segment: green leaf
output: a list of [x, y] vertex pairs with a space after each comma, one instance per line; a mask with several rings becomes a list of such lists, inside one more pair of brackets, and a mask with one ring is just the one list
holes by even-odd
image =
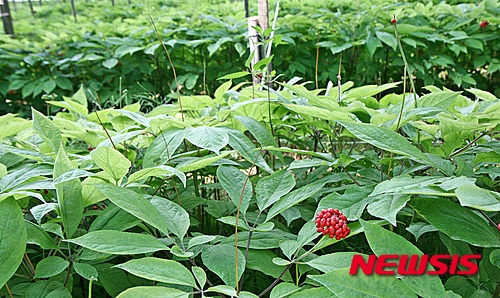
[[44, 83], [42, 87], [43, 91], [48, 94], [49, 94], [54, 91], [54, 90], [56, 87], [56, 82], [54, 80], [50, 79]]
[[91, 265], [86, 263], [73, 262], [73, 268], [75, 269], [76, 273], [88, 280], [98, 280], [98, 274], [97, 270]]
[[249, 138], [239, 131], [235, 130], [228, 130], [229, 140], [229, 145], [239, 153], [249, 162], [253, 164], [255, 162], [256, 165], [268, 173], [272, 173], [273, 171], [266, 162], [259, 151], [255, 150], [255, 146]]
[[235, 288], [225, 285], [216, 285], [218, 286], [214, 286], [207, 289], [206, 292], [212, 292], [221, 293], [227, 295], [231, 297], [235, 297], [239, 295], [237, 293], [235, 289]]
[[56, 281], [45, 280], [41, 280], [32, 284], [27, 288], [25, 294], [24, 292], [25, 297], [49, 298], [72, 298], [72, 296], [66, 287], [60, 282]]
[[110, 69], [114, 67], [118, 64], [119, 61], [118, 60], [114, 58], [109, 58], [111, 59], [108, 59], [102, 62], [102, 64], [105, 68]]
[[[240, 116], [233, 117], [243, 124], [259, 143], [263, 146], [270, 146], [279, 147], [271, 132], [268, 127], [253, 118]], [[281, 160], [282, 155], [279, 151], [277, 155]]]
[[274, 287], [270, 294], [270, 298], [281, 298], [288, 297], [292, 294], [299, 291], [301, 288], [291, 283], [281, 283]]
[[[238, 281], [236, 279], [236, 250], [234, 246], [230, 244], [217, 244], [219, 245], [208, 246], [203, 250], [202, 255], [203, 264], [211, 271], [218, 275], [223, 280], [225, 284], [235, 288]], [[238, 280], [240, 279], [245, 269], [246, 262], [244, 254], [238, 250]]]
[[138, 286], [136, 287], [129, 288], [119, 294], [116, 298], [166, 298], [164, 297], [173, 298], [188, 298], [190, 294], [178, 289], [164, 287], [158, 286]]
[[60, 146], [62, 141], [61, 133], [60, 129], [45, 116], [33, 108], [32, 107], [33, 128], [39, 135], [48, 145], [54, 152], [58, 152]]
[[245, 71], [240, 71], [242, 72], [237, 72], [225, 75], [217, 79], [218, 80], [228, 80], [240, 78], [248, 75], [252, 73]]
[[285, 195], [278, 200], [269, 210], [267, 214], [266, 221], [268, 221], [277, 215], [290, 208], [309, 198], [315, 194], [320, 191], [327, 182], [325, 179], [319, 179], [315, 181], [291, 192]]
[[178, 129], [171, 129], [164, 132], [157, 136], [155, 140], [150, 144], [145, 153], [143, 161], [143, 168], [147, 168], [152, 167], [158, 165], [162, 165], [168, 162], [182, 143], [184, 139], [184, 130]]
[[34, 278], [48, 278], [56, 275], [64, 271], [69, 265], [68, 261], [57, 256], [50, 256], [42, 259], [36, 266], [36, 273]]
[[[351, 252], [337, 252], [339, 253], [334, 253], [322, 255], [317, 257], [310, 261], [307, 261], [306, 264], [325, 273], [340, 269], [346, 268], [350, 268], [354, 254], [359, 255], [359, 253]], [[367, 260], [368, 256], [363, 254], [362, 255], [367, 258], [364, 259]]]
[[344, 215], [345, 215], [350, 222], [359, 218], [363, 212], [365, 208], [372, 200], [369, 196], [373, 188], [370, 186], [366, 186], [360, 187], [356, 185], [353, 185], [348, 187], [342, 195], [335, 192], [323, 198], [320, 202], [318, 206], [317, 211], [322, 210], [320, 209], [335, 208], [341, 210]]
[[94, 175], [94, 173], [87, 171], [79, 169], [70, 169], [70, 170], [66, 172], [60, 176], [56, 179], [52, 180], [54, 185], [64, 182], [72, 180], [78, 178], [86, 177]]
[[198, 283], [199, 287], [196, 287], [199, 289], [203, 289], [205, 286], [207, 279], [207, 277], [205, 271], [201, 268], [197, 266], [192, 266], [191, 269], [193, 274], [195, 278]]
[[112, 203], [111, 203], [97, 216], [89, 228], [89, 231], [106, 230], [112, 230], [123, 231], [133, 227], [141, 223], [141, 220]]
[[494, 192], [478, 187], [474, 185], [466, 185], [458, 187], [455, 191], [455, 193], [462, 206], [469, 207], [485, 211], [500, 211], [500, 196], [498, 193]]
[[154, 206], [158, 209], [163, 216], [165, 218], [168, 230], [173, 233], [182, 240], [186, 234], [188, 230], [190, 225], [189, 214], [182, 207], [175, 203], [167, 199], [158, 197], [153, 197], [150, 202]]
[[224, 148], [228, 144], [229, 140], [229, 136], [225, 130], [221, 128], [215, 127], [201, 126], [203, 127], [191, 128], [185, 130], [185, 136], [188, 141], [197, 146], [201, 148], [209, 150], [219, 154], [220, 149]]
[[204, 168], [211, 164], [216, 162], [221, 159], [234, 152], [235, 151], [226, 151], [228, 152], [224, 152], [219, 155], [210, 157], [205, 157], [195, 158], [194, 161], [191, 161], [187, 163], [180, 164], [175, 168], [178, 170], [186, 173], [189, 172], [196, 171], [196, 170]]
[[159, 241], [151, 235], [117, 231], [107, 230], [102, 230], [98, 231], [90, 232], [80, 237], [63, 241], [76, 244], [85, 248], [104, 253], [122, 255], [147, 253], [165, 250], [169, 250], [168, 246]]
[[58, 87], [59, 87], [64, 90], [71, 90], [73, 87], [73, 85], [70, 80], [64, 77], [57, 77], [55, 80]]
[[[378, 256], [386, 254], [395, 254], [400, 255], [404, 254], [413, 255], [424, 255], [417, 247], [401, 236], [385, 229], [375, 224], [360, 220], [362, 226], [371, 249]], [[406, 276], [400, 280], [421, 297], [443, 297], [445, 290], [438, 275], [423, 275], [421, 276]], [[366, 275], [362, 274], [358, 274], [357, 277]]]
[[498, 232], [494, 228], [489, 226], [485, 220], [468, 209], [446, 199], [416, 198], [410, 201], [410, 206], [432, 225], [451, 238], [455, 240], [460, 240], [476, 246], [485, 247], [500, 247], [500, 242], [498, 238]]
[[[77, 229], [83, 216], [82, 212], [83, 208], [82, 185], [79, 179], [73, 179], [68, 181], [57, 184], [56, 189], [58, 205], [58, 212], [61, 217], [66, 237], [69, 238], [73, 236]], [[73, 165], [66, 154], [64, 146], [60, 146], [58, 154], [55, 161], [53, 176], [56, 180], [64, 174], [73, 169]]]
[[224, 97], [225, 93], [229, 90], [232, 84], [232, 82], [231, 80], [224, 83], [220, 86], [217, 89], [214, 93], [215, 101], [219, 104], [225, 103], [224, 102]]
[[392, 225], [396, 226], [396, 216], [399, 211], [406, 206], [406, 203], [410, 200], [411, 196], [410, 195], [394, 194], [389, 195], [382, 195], [373, 197], [372, 202], [368, 206], [367, 211], [372, 215], [389, 221]]
[[374, 36], [373, 36], [372, 32], [369, 32], [366, 39], [366, 46], [371, 59], [377, 48], [382, 47], [382, 45], [380, 41]]
[[31, 222], [27, 221], [25, 221], [25, 225], [27, 233], [27, 236], [26, 243], [33, 244], [35, 244], [39, 246], [43, 249], [53, 249], [57, 250], [58, 248], [53, 239], [49, 236], [47, 232], [45, 231], [40, 227]]
[[308, 106], [293, 104], [283, 104], [284, 107], [300, 115], [315, 117], [321, 119], [332, 121], [342, 120], [347, 121], [352, 121], [352, 120], [348, 113], [343, 111], [334, 111], [323, 108], [312, 106]]
[[263, 71], [266, 66], [271, 62], [274, 56], [274, 54], [272, 54], [272, 55], [266, 58], [264, 58], [260, 60], [253, 66], [254, 68], [254, 70]]
[[397, 48], [397, 42], [396, 38], [393, 34], [386, 32], [381, 31], [377, 31], [376, 34], [377, 38], [381, 41], [389, 46], [395, 51]]
[[[274, 278], [278, 278], [283, 272], [283, 267], [272, 263], [272, 260], [278, 256], [270, 250], [260, 250], [250, 249], [248, 252], [248, 258], [246, 264], [246, 268], [259, 271], [265, 274]], [[284, 282], [285, 281], [291, 282], [292, 280], [290, 273], [286, 272], [281, 278]]]
[[489, 92], [474, 88], [470, 88], [466, 90], [483, 100], [490, 101], [496, 101], [497, 99], [497, 97]]
[[366, 124], [350, 122], [337, 121], [358, 138], [374, 146], [393, 153], [402, 155], [421, 163], [427, 164], [431, 164], [430, 159], [417, 148], [411, 144], [408, 140], [399, 134], [388, 129], [371, 124]]
[[[241, 199], [241, 206], [240, 211], [242, 215], [245, 215], [246, 211], [248, 208], [253, 191], [252, 184], [250, 180], [247, 181], [247, 175], [240, 170], [232, 166], [221, 165], [217, 170], [217, 176], [222, 186], [237, 208], [240, 204], [240, 197]], [[245, 189], [243, 192], [243, 188]]]
[[109, 200], [119, 207], [156, 228], [166, 235], [169, 235], [168, 226], [166, 220], [158, 209], [142, 195], [131, 190], [110, 184], [98, 184], [97, 187]]
[[130, 160], [125, 157], [118, 151], [113, 148], [109, 147], [99, 147], [93, 150], [92, 150], [90, 154], [95, 163], [115, 180], [116, 182], [123, 178], [128, 172], [131, 165]]
[[200, 236], [196, 236], [190, 239], [188, 243], [187, 250], [188, 250], [193, 247], [207, 243], [217, 238], [214, 236], [206, 235], [202, 235]]
[[360, 274], [356, 275], [349, 275], [349, 267], [332, 271], [323, 275], [310, 275], [307, 277], [326, 287], [335, 295], [342, 298], [363, 297], [417, 297], [411, 290], [398, 279], [391, 276], [369, 275]]
[[152, 257], [147, 257], [145, 258], [131, 260], [125, 263], [115, 266], [137, 276], [147, 279], [166, 283], [191, 286], [197, 289], [197, 285], [190, 271], [180, 263], [172, 260], [168, 260]]
[[419, 107], [436, 107], [441, 108], [445, 110], [457, 99], [461, 92], [441, 91], [442, 92], [434, 92], [423, 96], [417, 100]]
[[287, 170], [282, 170], [259, 180], [256, 186], [256, 198], [258, 207], [261, 211], [267, 208], [277, 201], [283, 196], [289, 192], [294, 187], [296, 182], [291, 173]]
[[178, 170], [174, 168], [168, 166], [162, 165], [164, 166], [158, 166], [144, 169], [137, 171], [133, 173], [128, 177], [127, 184], [137, 181], [145, 179], [151, 177], [157, 177], [164, 178], [168, 176], [168, 174], [174, 174], [182, 181], [184, 186], [186, 186], [186, 178], [185, 174]]
[[0, 275], [0, 288], [3, 288], [5, 284], [14, 274], [16, 272], [22, 261], [26, 247], [27, 234], [22, 211], [15, 199], [10, 197], [0, 202], [0, 236], [0, 262], [1, 266]]

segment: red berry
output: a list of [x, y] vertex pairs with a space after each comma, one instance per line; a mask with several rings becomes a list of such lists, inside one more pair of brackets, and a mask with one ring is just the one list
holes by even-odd
[[480, 27], [483, 28], [487, 27], [489, 24], [489, 22], [487, 21], [481, 21], [479, 24]]
[[392, 24], [396, 24], [397, 21], [396, 18], [394, 18], [391, 20]]
[[87, 150], [90, 151], [94, 150], [95, 148], [92, 146], [88, 146]]
[[345, 215], [337, 209], [329, 208], [322, 210], [316, 214], [315, 221], [317, 232], [325, 235], [329, 235], [330, 238], [334, 238], [339, 240], [348, 236], [351, 230], [347, 226], [347, 219]]
[[14, 90], [8, 90], [8, 94], [14, 94], [17, 92]]
[[46, 189], [44, 189], [43, 192], [44, 194], [48, 194], [48, 190]]
[[500, 223], [498, 223], [498, 227], [497, 225], [498, 230], [500, 230]]
[[94, 210], [98, 210], [99, 209], [97, 205], [95, 205], [91, 208]]

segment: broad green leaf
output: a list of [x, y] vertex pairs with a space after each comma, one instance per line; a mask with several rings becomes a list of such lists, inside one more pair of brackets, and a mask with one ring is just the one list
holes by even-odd
[[350, 101], [361, 98], [367, 98], [393, 88], [397, 87], [400, 83], [396, 82], [397, 83], [388, 83], [381, 85], [367, 85], [355, 88], [353, 88], [347, 91], [342, 95], [342, 99], [345, 100]]
[[[307, 277], [329, 289], [332, 293], [338, 297], [344, 298], [361, 297], [417, 297], [409, 288], [398, 279], [391, 276], [369, 275], [360, 274], [356, 275], [349, 275], [349, 268], [343, 268], [332, 271], [323, 275], [310, 275]], [[438, 297], [436, 296], [425, 296], [428, 297]]]
[[95, 163], [115, 180], [116, 182], [123, 178], [128, 172], [131, 165], [130, 160], [125, 157], [118, 151], [113, 148], [109, 147], [99, 147], [90, 152], [90, 154]]
[[182, 181], [184, 186], [186, 186], [186, 178], [185, 174], [174, 168], [164, 165], [160, 165], [162, 166], [157, 166], [143, 169], [133, 173], [128, 177], [127, 184], [144, 179], [151, 177], [159, 177], [163, 178], [170, 174], [174, 174]]
[[[203, 264], [211, 271], [218, 275], [223, 280], [225, 284], [235, 288], [238, 281], [236, 279], [236, 250], [234, 246], [230, 244], [219, 244], [217, 245], [212, 245], [205, 248], [202, 253]], [[245, 269], [245, 265], [246, 263], [244, 254], [238, 250], [238, 280], [240, 279]]]
[[0, 275], [0, 287], [4, 287], [5, 283], [14, 275], [22, 261], [26, 246], [27, 233], [26, 230], [22, 211], [15, 199], [10, 197], [0, 202], [0, 236], [0, 262], [1, 266]]
[[392, 34], [387, 32], [381, 31], [377, 31], [376, 34], [377, 38], [384, 43], [389, 46], [395, 51], [397, 48], [397, 42], [396, 37]]
[[118, 64], [119, 61], [115, 58], [112, 58], [108, 59], [102, 62], [102, 65], [108, 69], [110, 69], [114, 67]]
[[[413, 255], [424, 255], [417, 247], [401, 236], [385, 229], [375, 224], [360, 220], [362, 226], [371, 249], [378, 256], [386, 254], [395, 254], [400, 255], [404, 254]], [[422, 275], [420, 276], [406, 276], [400, 280], [421, 297], [443, 297], [445, 290], [438, 275]], [[367, 276], [361, 273], [361, 274], [356, 275], [358, 276]]]
[[415, 239], [417, 242], [421, 235], [428, 232], [434, 232], [438, 230], [433, 226], [427, 223], [423, 222], [412, 222], [409, 227], [406, 228], [407, 231], [411, 233], [415, 236]]
[[168, 230], [173, 233], [182, 240], [186, 234], [189, 228], [190, 224], [189, 215], [186, 210], [177, 204], [165, 198], [153, 197], [150, 201], [152, 205], [156, 207], [162, 215], [165, 218]]
[[166, 283], [191, 286], [197, 289], [197, 286], [192, 274], [188, 269], [181, 264], [175, 261], [151, 257], [131, 260], [125, 263], [115, 266], [117, 267], [142, 278]]
[[141, 223], [141, 220], [132, 214], [127, 212], [119, 207], [112, 203], [111, 203], [94, 219], [91, 225], [88, 230], [89, 232], [93, 231], [102, 230], [112, 230], [123, 231], [133, 227]]
[[9, 190], [17, 189], [18, 188], [29, 180], [33, 180], [33, 178], [38, 177], [48, 176], [53, 174], [53, 168], [43, 165], [35, 164], [31, 164], [26, 166], [19, 168], [4, 176], [0, 181], [0, 188], [1, 192], [5, 192]]
[[190, 142], [198, 147], [212, 151], [219, 155], [219, 151], [227, 145], [229, 141], [229, 137], [225, 129], [220, 128], [216, 127], [202, 126], [203, 127], [191, 128], [185, 130], [185, 138]]
[[273, 288], [270, 294], [270, 298], [281, 298], [288, 297], [292, 294], [299, 291], [301, 287], [296, 286], [295, 284], [289, 283], [280, 283]]
[[75, 269], [76, 273], [88, 280], [98, 280], [98, 274], [97, 270], [91, 265], [86, 263], [73, 262], [73, 268]]
[[272, 173], [273, 171], [268, 165], [258, 150], [256, 150], [255, 146], [249, 138], [239, 131], [235, 130], [228, 130], [229, 140], [229, 145], [239, 153], [249, 162], [253, 164], [254, 163], [259, 167], [268, 173]]
[[196, 236], [192, 238], [189, 240], [187, 248], [188, 250], [193, 247], [207, 243], [217, 238], [215, 237], [217, 236], [204, 235], [200, 235], [202, 236]]
[[33, 244], [35, 244], [39, 246], [43, 249], [53, 249], [57, 250], [58, 248], [54, 241], [48, 234], [48, 233], [38, 226], [31, 222], [27, 221], [25, 221], [25, 225], [27, 233], [27, 236], [26, 243]]
[[99, 231], [90, 232], [80, 237], [72, 239], [66, 240], [65, 241], [76, 244], [85, 248], [104, 253], [122, 255], [147, 253], [170, 249], [164, 244], [151, 235], [117, 231], [109, 230], [101, 230]]
[[4, 164], [0, 163], [0, 179], [4, 177], [6, 175], [8, 171], [7, 172], [7, 168]]
[[498, 238], [498, 232], [493, 228], [489, 226], [487, 222], [470, 210], [446, 199], [418, 198], [410, 200], [410, 206], [421, 216], [440, 231], [447, 235], [454, 240], [460, 240], [479, 247], [500, 247], [500, 242]]
[[58, 256], [50, 256], [42, 259], [36, 266], [36, 273], [34, 278], [48, 278], [56, 275], [64, 271], [69, 265], [68, 261]]
[[374, 146], [384, 150], [408, 157], [413, 160], [426, 164], [431, 164], [430, 159], [417, 148], [411, 144], [408, 140], [399, 134], [385, 128], [370, 124], [365, 124], [359, 123], [338, 121], [343, 126], [358, 138]]
[[169, 234], [167, 221], [156, 207], [142, 195], [131, 190], [110, 184], [98, 184], [97, 187], [106, 197], [116, 205], [126, 211], [140, 219], [156, 228], [166, 235]]
[[222, 104], [224, 101], [224, 97], [225, 93], [229, 90], [232, 84], [232, 81], [230, 80], [220, 85], [214, 93], [215, 100], [218, 104]]
[[208, 292], [212, 292], [221, 293], [227, 295], [231, 297], [235, 297], [239, 295], [237, 293], [235, 289], [235, 288], [225, 285], [215, 285], [217, 286], [210, 287], [205, 291]]
[[320, 179], [313, 182], [291, 192], [285, 195], [278, 200], [269, 210], [267, 214], [266, 221], [268, 221], [277, 215], [290, 208], [309, 198], [315, 194], [320, 191], [327, 182], [325, 179]]
[[462, 206], [475, 208], [476, 209], [487, 211], [500, 211], [500, 196], [498, 193], [494, 192], [478, 187], [474, 185], [465, 185], [458, 187], [455, 191], [455, 193]]
[[[354, 255], [360, 253], [350, 252], [337, 252], [339, 253], [334, 253], [322, 255], [315, 258], [310, 261], [307, 261], [306, 264], [325, 273], [336, 270], [344, 268], [350, 268], [352, 261]], [[364, 259], [367, 260], [368, 256], [363, 254], [362, 255], [367, 258]]]
[[292, 104], [283, 104], [283, 106], [292, 111], [300, 115], [304, 115], [314, 117], [325, 120], [336, 121], [340, 120], [349, 121], [353, 121], [347, 112], [339, 111], [334, 111], [323, 108], [312, 106], [308, 106]]
[[437, 107], [441, 108], [445, 110], [457, 99], [461, 92], [441, 91], [442, 92], [434, 92], [423, 96], [418, 99], [418, 107], [424, 107], [428, 106], [431, 107]]
[[178, 170], [185, 173], [195, 171], [206, 167], [222, 159], [230, 154], [234, 152], [235, 151], [228, 151], [215, 156], [210, 157], [206, 157], [194, 158], [194, 161], [189, 161], [191, 162], [179, 164], [176, 168]]
[[[334, 111], [340, 111], [339, 105], [336, 101], [329, 99], [320, 98], [317, 94], [317, 92], [307, 90], [304, 86], [298, 85], [282, 84], [285, 88], [294, 92], [298, 96], [304, 97], [307, 101], [309, 105]], [[268, 145], [275, 146], [277, 145], [269, 144]]]
[[[62, 221], [66, 238], [71, 238], [77, 229], [83, 216], [82, 212], [83, 208], [82, 185], [79, 179], [73, 179], [68, 181], [57, 184], [56, 189], [58, 205], [58, 211]], [[73, 165], [66, 154], [64, 146], [60, 146], [58, 154], [55, 161], [53, 176], [56, 180], [64, 174], [73, 169]]]
[[[233, 117], [243, 124], [258, 142], [263, 146], [270, 146], [279, 147], [269, 128], [260, 122], [250, 117], [238, 116]], [[281, 152], [277, 152], [277, 157], [282, 158]]]
[[374, 54], [377, 48], [382, 47], [382, 45], [380, 41], [371, 33], [373, 32], [368, 32], [368, 34], [366, 40], [366, 44], [367, 50], [371, 58]]
[[29, 286], [24, 294], [24, 297], [51, 298], [72, 298], [71, 294], [65, 286], [61, 282], [48, 280], [39, 280]]
[[86, 177], [90, 176], [95, 174], [94, 173], [87, 171], [79, 169], [70, 169], [70, 170], [66, 172], [53, 181], [53, 184], [57, 184], [68, 181], [78, 178]]
[[[259, 271], [271, 277], [276, 278], [280, 276], [283, 272], [284, 267], [273, 264], [272, 260], [278, 256], [270, 250], [258, 250], [250, 249], [248, 253], [248, 259], [246, 263], [246, 268]], [[289, 272], [286, 272], [281, 278], [282, 280], [290, 282], [293, 280]]]
[[[217, 177], [220, 183], [236, 207], [240, 206], [240, 198], [241, 200], [241, 206], [240, 211], [242, 215], [245, 215], [246, 211], [248, 208], [253, 191], [252, 184], [250, 180], [247, 181], [247, 175], [240, 170], [235, 167], [231, 166], [221, 165], [217, 170]], [[245, 189], [243, 192], [243, 188]]]
[[146, 150], [143, 161], [143, 168], [153, 167], [157, 165], [162, 165], [167, 163], [182, 143], [184, 139], [184, 130], [178, 129], [171, 129], [159, 134], [153, 142], [149, 146]]
[[291, 173], [287, 170], [282, 170], [269, 176], [263, 178], [258, 181], [256, 187], [256, 198], [258, 207], [261, 211], [267, 208], [277, 201], [283, 196], [287, 194], [295, 185], [295, 180]]
[[207, 277], [205, 271], [201, 268], [197, 266], [192, 266], [191, 268], [193, 275], [195, 278], [199, 286], [196, 288], [201, 289], [203, 289], [204, 288], [207, 281]]
[[62, 141], [61, 133], [60, 129], [45, 116], [33, 108], [32, 107], [33, 128], [48, 145], [54, 152], [58, 152]]
[[242, 72], [237, 72], [222, 76], [216, 80], [228, 80], [240, 78], [251, 74], [250, 72], [244, 71], [240, 71]]
[[138, 286], [136, 287], [129, 288], [119, 294], [116, 298], [166, 298], [164, 297], [173, 298], [187, 298], [191, 296], [187, 293], [178, 289], [171, 288], [159, 286]]
[[468, 91], [475, 95], [479, 98], [483, 100], [490, 101], [495, 101], [497, 100], [496, 96], [487, 91], [482, 90], [474, 88], [470, 88], [466, 90]]
[[330, 297], [334, 298], [335, 297], [339, 297], [323, 286], [319, 287], [316, 287], [304, 289], [291, 295], [290, 298], [302, 298], [321, 297]]
[[318, 212], [322, 209], [333, 208], [339, 209], [347, 218], [350, 221], [356, 220], [360, 217], [363, 212], [365, 208], [373, 199], [368, 196], [372, 191], [372, 186], [366, 186], [360, 187], [356, 185], [348, 186], [343, 195], [335, 192], [323, 198], [319, 203], [318, 207], [316, 211]]
[[371, 215], [384, 219], [390, 222], [392, 225], [396, 226], [396, 218], [397, 214], [401, 209], [405, 207], [407, 202], [409, 201], [411, 197], [410, 195], [394, 194], [388, 195], [381, 195], [373, 197], [372, 196], [372, 200], [369, 204], [367, 210]]

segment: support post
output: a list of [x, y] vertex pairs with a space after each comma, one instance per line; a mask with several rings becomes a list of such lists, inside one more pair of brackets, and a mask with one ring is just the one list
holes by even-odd
[[0, 0], [0, 10], [3, 24], [4, 28], [4, 32], [12, 37], [14, 37], [14, 31], [11, 14], [9, 6], [8, 0]]
[[[250, 53], [254, 53], [254, 55], [251, 62], [251, 69], [253, 73], [254, 66], [257, 62], [261, 60], [261, 52], [259, 44], [258, 46], [259, 40], [259, 35], [258, 31], [253, 27], [255, 27], [259, 26], [259, 17], [252, 17], [248, 18], [248, 35], [250, 47]], [[253, 80], [256, 84], [260, 82], [260, 78], [254, 74], [253, 75]]]

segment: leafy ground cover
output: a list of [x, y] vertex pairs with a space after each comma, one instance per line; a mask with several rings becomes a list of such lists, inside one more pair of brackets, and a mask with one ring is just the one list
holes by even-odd
[[[124, 18], [109, 28], [110, 36], [88, 31], [90, 24], [74, 26], [92, 38], [82, 42], [76, 34], [74, 44], [83, 43], [81, 57], [105, 57], [76, 62], [66, 70], [71, 88], [54, 87], [43, 100], [43, 113], [32, 107], [27, 115], [6, 113], [0, 119], [0, 297], [321, 297], [491, 297], [500, 291], [500, 231], [499, 141], [500, 99], [496, 92], [471, 87], [462, 92], [426, 82], [415, 66], [411, 83], [399, 65], [382, 85], [348, 81], [349, 51], [370, 51], [367, 43], [353, 43], [339, 52], [328, 46], [334, 65], [321, 87], [294, 76], [280, 51], [304, 51], [281, 44], [273, 49], [273, 68], [286, 79], [264, 75], [264, 84], [251, 84], [250, 74], [241, 72], [250, 53], [243, 51], [237, 66], [216, 72], [208, 69], [218, 55], [228, 55], [228, 48], [238, 51], [233, 41], [221, 42], [210, 58], [211, 41], [197, 47], [165, 39], [182, 82], [184, 67], [176, 65], [183, 50], [187, 58], [199, 50], [206, 63], [207, 83], [191, 89], [181, 88], [171, 101], [140, 100], [141, 91], [129, 89], [129, 82], [154, 82], [152, 78], [123, 78], [120, 85], [106, 85], [103, 77], [86, 73], [92, 79], [79, 81], [86, 69], [109, 69], [109, 76], [127, 61], [153, 56], [163, 64], [153, 64], [169, 75], [166, 56], [145, 19], [143, 25], [149, 29], [135, 33], [135, 26], [124, 26], [128, 36], [111, 37]], [[348, 275], [353, 254], [466, 255], [479, 253], [478, 273], [412, 276]], [[483, 28], [475, 22], [499, 8], [497, 3], [485, 1], [478, 5], [404, 4], [381, 6], [381, 10], [405, 11], [428, 8], [430, 16], [440, 10], [446, 23], [454, 23], [446, 9], [470, 12], [461, 28], [469, 28], [468, 37], [452, 42], [467, 44], [474, 34], [495, 34], [494, 22]], [[390, 14], [373, 33], [381, 45], [374, 48], [373, 57], [384, 51], [403, 62], [402, 49], [410, 65], [421, 65], [405, 41], [409, 19], [397, 20], [396, 51], [392, 52], [386, 34], [395, 34]], [[333, 207], [343, 213], [334, 219], [342, 233], [332, 238], [318, 233], [317, 213]], [[481, 75], [486, 85], [494, 78], [494, 46], [485, 37], [481, 56], [491, 55], [486, 72]], [[146, 35], [149, 43], [127, 48], [123, 57], [115, 57], [121, 42], [139, 37]], [[283, 29], [272, 41], [308, 40]], [[342, 51], [341, 83], [337, 85], [327, 80], [337, 76], [339, 57]], [[349, 13], [350, 9], [341, 0], [328, 9]], [[6, 57], [15, 52], [13, 44], [27, 41], [19, 39], [2, 48]], [[177, 19], [173, 13], [155, 24], [160, 28]], [[229, 3], [221, 2], [209, 8], [225, 13]], [[284, 6], [283, 10], [300, 17], [307, 12]], [[325, 52], [315, 37], [312, 55]], [[218, 32], [244, 41], [244, 33], [228, 34], [225, 28]], [[109, 51], [94, 45], [114, 42], [118, 43]], [[170, 78], [166, 94], [176, 89], [174, 78]], [[170, 34], [177, 37], [191, 29], [181, 29]], [[29, 96], [13, 93], [20, 100], [30, 101]], [[105, 97], [107, 87], [116, 97]], [[37, 54], [17, 52], [30, 58]], [[365, 75], [357, 70], [354, 79]], [[313, 23], [320, 26], [323, 15]], [[34, 39], [39, 46], [47, 41]], [[153, 92], [161, 90], [151, 83]], [[90, 53], [83, 49], [93, 44]], [[328, 41], [338, 42], [332, 34]], [[463, 63], [453, 60], [456, 68]], [[314, 19], [304, 17], [304, 24]]]
[[[26, 4], [17, 4], [17, 10], [12, 8], [17, 40], [1, 35], [0, 66], [3, 76], [0, 82], [1, 112], [19, 112], [19, 104], [24, 106], [23, 114], [30, 115], [30, 104], [41, 110], [45, 101], [63, 95], [70, 96], [83, 84], [99, 92], [102, 101], [111, 107], [121, 101], [128, 103], [142, 101], [142, 108], [171, 101], [175, 84], [169, 64], [159, 45], [151, 24], [150, 15], [154, 18], [175, 63], [183, 93], [212, 95], [221, 83], [218, 78], [228, 73], [245, 70], [244, 63], [249, 54], [246, 35], [247, 26], [242, 2], [222, 1], [132, 1], [131, 6], [119, 1], [113, 8], [110, 1], [77, 1], [77, 24], [72, 17], [69, 2], [56, 2], [49, 5], [35, 6], [37, 13], [32, 17]], [[397, 15], [402, 46], [408, 55], [408, 66], [415, 76], [415, 87], [421, 92], [423, 86], [432, 85], [457, 90], [472, 87], [478, 88], [499, 96], [498, 81], [499, 60], [498, 1], [490, 0], [477, 3], [407, 3], [379, 0], [375, 1], [358, 1], [355, 6], [349, 1], [288, 1], [281, 3], [276, 28], [274, 69], [286, 78], [299, 77], [315, 82], [315, 87], [326, 86], [328, 81], [336, 78], [341, 57], [343, 79], [355, 82], [356, 86], [401, 81], [403, 63], [390, 22], [393, 13]], [[257, 14], [256, 3], [250, 1], [251, 14]], [[270, 8], [275, 7], [275, 1], [270, 1]]]

